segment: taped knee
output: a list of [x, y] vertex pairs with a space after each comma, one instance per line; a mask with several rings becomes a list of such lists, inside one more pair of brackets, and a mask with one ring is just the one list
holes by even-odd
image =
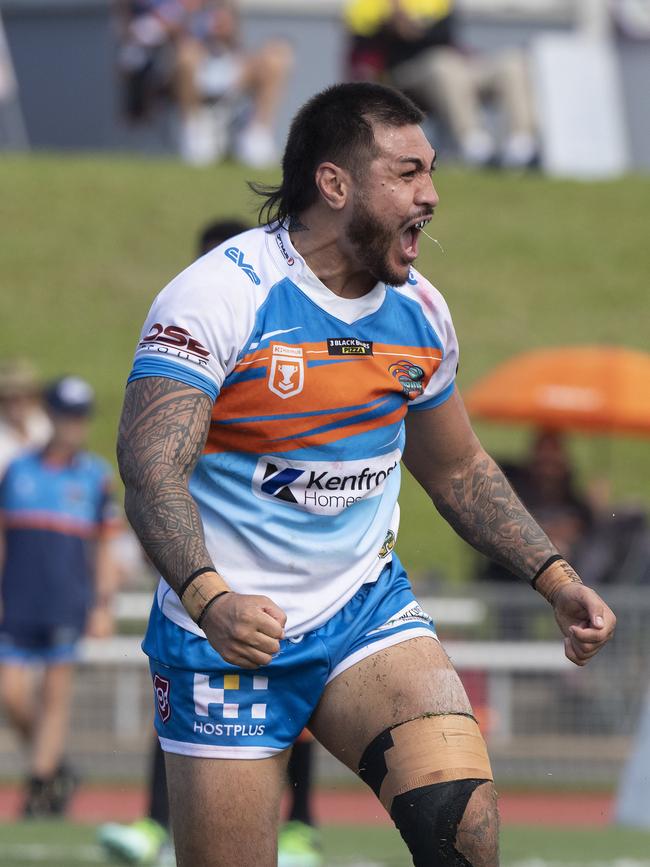
[[470, 715], [448, 714], [412, 720], [380, 734], [364, 752], [359, 769], [360, 776], [375, 792], [386, 808], [412, 854], [414, 867], [473, 867], [456, 847], [457, 831], [472, 793], [480, 784], [493, 779], [485, 744], [475, 720]]

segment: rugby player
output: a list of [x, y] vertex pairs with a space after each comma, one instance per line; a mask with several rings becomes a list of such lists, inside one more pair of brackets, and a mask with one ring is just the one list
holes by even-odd
[[585, 586], [531, 518], [473, 432], [455, 383], [459, 349], [447, 305], [439, 292], [414, 269], [420, 232], [432, 218], [439, 199], [431, 179], [436, 154], [421, 130], [422, 114], [407, 98], [378, 84], [339, 84], [313, 97], [298, 113], [288, 134], [281, 185], [266, 191], [262, 226], [228, 240], [180, 274], [158, 295], [145, 322], [126, 392], [118, 448], [129, 519], [162, 576], [143, 646], [150, 658], [156, 703], [156, 726], [166, 758], [177, 857], [180, 867], [263, 867], [275, 864], [278, 813], [288, 749], [306, 723], [324, 746], [367, 782], [390, 814], [417, 865], [492, 867], [498, 864], [498, 817], [489, 759], [464, 690], [436, 636], [432, 619], [418, 604], [394, 549], [399, 519], [397, 500], [402, 459], [448, 522], [477, 549], [501, 562], [549, 599], [562, 633], [568, 658], [582, 666], [605, 644], [614, 630], [615, 616], [595, 592]]

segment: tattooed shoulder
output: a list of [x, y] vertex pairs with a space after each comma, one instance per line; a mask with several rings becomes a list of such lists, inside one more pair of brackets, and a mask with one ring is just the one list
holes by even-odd
[[122, 471], [129, 468], [129, 462], [137, 458], [140, 472], [150, 460], [173, 463], [185, 473], [191, 472], [202, 451], [209, 427], [212, 403], [208, 395], [196, 389], [174, 380], [160, 377], [152, 377], [133, 381], [127, 386], [118, 439], [118, 457]]

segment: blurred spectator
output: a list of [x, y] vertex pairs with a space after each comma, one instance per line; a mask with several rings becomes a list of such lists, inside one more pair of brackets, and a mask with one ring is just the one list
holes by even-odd
[[169, 95], [170, 83], [171, 54], [167, 31], [153, 10], [152, 0], [117, 0], [117, 26], [119, 42], [118, 68], [122, 78], [122, 106], [125, 117], [134, 123], [146, 120], [152, 115], [159, 99]]
[[[594, 525], [595, 515], [590, 503], [576, 488], [568, 454], [563, 439], [559, 433], [551, 431], [540, 431], [534, 435], [528, 457], [521, 463], [502, 461], [500, 465], [516, 493], [563, 556], [574, 564], [581, 544]], [[485, 568], [481, 577], [485, 579], [516, 582], [520, 580], [498, 564], [490, 561]]]
[[292, 51], [284, 40], [270, 40], [252, 53], [242, 51], [239, 35], [239, 14], [234, 0], [122, 0], [121, 30], [123, 42], [119, 62], [125, 75], [125, 103], [128, 116], [135, 120], [145, 117], [156, 94], [166, 91], [174, 98], [179, 110], [179, 148], [182, 158], [191, 164], [205, 164], [221, 158], [229, 147], [229, 128], [235, 106], [243, 96], [251, 100], [250, 117], [234, 142], [235, 156], [249, 166], [262, 167], [274, 164], [278, 157], [273, 135], [274, 122], [292, 60]]
[[24, 359], [0, 360], [0, 478], [9, 462], [24, 449], [44, 445], [50, 434], [50, 423], [40, 404], [39, 384], [33, 366]]
[[45, 402], [52, 421], [52, 435], [43, 450], [25, 452], [10, 463], [0, 485], [0, 552], [2, 609], [0, 613], [0, 695], [9, 721], [29, 751], [29, 776], [23, 812], [27, 818], [62, 814], [76, 785], [76, 777], [62, 757], [68, 728], [76, 646], [84, 630], [96, 637], [108, 635], [112, 628], [111, 602], [116, 582], [106, 538], [117, 523], [113, 501], [111, 472], [103, 460], [84, 450], [94, 398], [89, 384], [69, 375], [52, 383], [45, 392]]
[[[565, 442], [561, 434], [553, 431], [542, 431], [535, 434], [528, 457], [522, 464], [501, 462], [502, 468], [523, 503], [533, 515], [562, 555], [571, 561], [579, 573], [590, 585], [615, 584], [644, 584], [650, 582], [650, 531], [644, 510], [632, 504], [610, 505], [603, 481], [594, 482], [584, 494], [577, 488]], [[500, 581], [519, 581], [497, 563], [489, 562], [479, 572], [479, 578]]]
[[[350, 74], [353, 79], [382, 79], [406, 92], [426, 110], [441, 118], [450, 132], [460, 156], [466, 163], [476, 166], [500, 165], [507, 168], [524, 168], [536, 165], [538, 153], [534, 116], [525, 60], [520, 51], [515, 49], [487, 54], [465, 53], [458, 42], [455, 0], [348, 0], [344, 15], [351, 34]], [[485, 124], [482, 112], [482, 102], [491, 99], [506, 129], [499, 146]]]

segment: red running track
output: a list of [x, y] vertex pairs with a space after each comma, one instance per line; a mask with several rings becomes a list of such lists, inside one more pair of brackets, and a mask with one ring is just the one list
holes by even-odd
[[[613, 807], [613, 796], [606, 793], [529, 793], [514, 793], [504, 792], [499, 798], [501, 816], [503, 824], [518, 824], [584, 827], [602, 826], [610, 823]], [[146, 794], [143, 789], [132, 787], [82, 787], [74, 798], [70, 812], [71, 818], [82, 822], [131, 821], [143, 815], [146, 802]], [[391, 824], [389, 819], [373, 795], [364, 789], [322, 789], [315, 793], [314, 811], [318, 821], [324, 824]], [[12, 821], [20, 814], [21, 790], [16, 787], [0, 787], [0, 821]]]

